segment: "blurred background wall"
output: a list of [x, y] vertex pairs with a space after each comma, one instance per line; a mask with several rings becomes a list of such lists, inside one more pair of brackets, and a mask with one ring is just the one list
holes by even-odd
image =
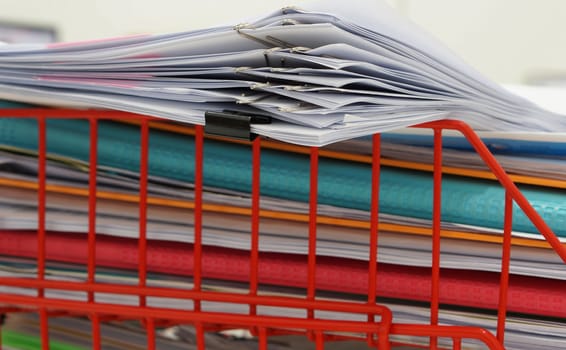
[[[492, 79], [504, 83], [525, 83], [566, 77], [566, 0], [388, 0], [393, 7], [438, 38], [477, 69]], [[300, 6], [311, 0], [207, 0], [203, 1], [181, 0], [0, 0], [0, 31], [4, 23], [56, 29], [58, 41], [85, 40], [139, 33], [160, 33], [187, 30], [219, 24], [232, 24], [236, 20], [271, 11], [282, 6], [292, 4]]]

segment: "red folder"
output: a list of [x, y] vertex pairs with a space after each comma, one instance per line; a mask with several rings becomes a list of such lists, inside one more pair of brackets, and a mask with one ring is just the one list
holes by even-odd
[[[508, 311], [513, 312], [556, 317], [566, 317], [566, 281], [515, 275], [510, 275]], [[498, 305], [499, 289], [499, 273], [452, 269], [441, 269], [440, 303], [486, 309], [496, 309]], [[377, 296], [426, 302], [430, 300], [431, 280], [429, 268], [403, 266], [390, 264], [379, 264], [377, 270]], [[368, 262], [356, 260], [321, 256], [317, 257], [316, 286], [318, 290], [366, 295], [368, 286]], [[303, 255], [276, 253], [260, 253], [259, 274], [259, 283], [280, 286], [306, 288], [307, 274], [307, 257]], [[204, 278], [246, 282], [249, 276], [249, 251], [209, 246], [203, 246], [202, 265]], [[193, 248], [191, 244], [163, 241], [149, 241], [147, 249], [147, 271], [188, 276], [192, 274], [193, 262]], [[138, 261], [138, 242], [134, 239], [97, 235], [96, 242], [96, 266], [136, 270]], [[83, 264], [87, 264], [87, 242], [85, 233], [69, 233], [47, 232], [46, 254], [47, 260]], [[0, 254], [20, 257], [35, 258], [37, 254], [37, 233], [32, 231], [0, 231]]]

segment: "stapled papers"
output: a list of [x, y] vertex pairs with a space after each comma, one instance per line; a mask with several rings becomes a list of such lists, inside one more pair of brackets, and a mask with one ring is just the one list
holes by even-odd
[[[225, 110], [272, 115], [275, 121], [267, 125], [253, 125], [250, 132], [293, 143], [319, 146], [338, 141], [444, 118], [462, 119], [478, 130], [513, 132], [566, 132], [566, 121], [561, 115], [545, 110], [490, 81], [462, 62], [439, 43], [377, 1], [355, 0], [355, 4], [336, 1], [324, 1], [307, 9], [285, 8], [249, 22], [186, 32], [83, 43], [46, 46], [27, 46], [5, 45], [0, 47], [0, 98], [26, 102], [69, 107], [118, 109], [195, 124], [203, 124], [205, 111], [220, 112]], [[354, 12], [351, 8], [368, 10]]]

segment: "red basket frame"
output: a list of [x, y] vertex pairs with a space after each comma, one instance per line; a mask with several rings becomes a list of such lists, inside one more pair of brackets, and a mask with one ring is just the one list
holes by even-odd
[[[252, 143], [252, 185], [250, 267], [249, 290], [245, 293], [207, 291], [202, 289], [202, 175], [204, 127], [197, 125], [195, 131], [194, 274], [194, 287], [186, 290], [147, 286], [146, 237], [149, 133], [150, 123], [157, 118], [125, 112], [59, 109], [34, 109], [0, 109], [0, 117], [33, 118], [37, 120], [39, 134], [38, 147], [38, 182], [37, 277], [33, 279], [25, 278], [0, 278], [0, 286], [31, 288], [38, 291], [35, 297], [4, 293], [0, 295], [0, 313], [39, 311], [42, 349], [49, 349], [48, 318], [60, 315], [82, 315], [91, 318], [93, 349], [101, 349], [100, 322], [110, 319], [139, 319], [146, 328], [148, 349], [155, 349], [155, 326], [164, 323], [186, 323], [195, 325], [198, 349], [205, 349], [204, 332], [236, 327], [249, 329], [257, 336], [260, 349], [267, 349], [267, 338], [273, 334], [303, 333], [315, 342], [317, 349], [322, 349], [326, 341], [350, 337], [333, 335], [332, 332], [365, 334], [365, 338], [358, 338], [379, 349], [389, 349], [393, 344], [389, 335], [408, 335], [430, 337], [430, 348], [436, 348], [439, 336], [453, 339], [453, 349], [461, 349], [462, 339], [471, 338], [481, 341], [491, 349], [503, 349], [507, 304], [513, 201], [521, 208], [560, 257], [566, 264], [566, 249], [530, 204], [474, 131], [462, 121], [446, 120], [422, 124], [415, 127], [433, 129], [434, 135], [432, 244], [430, 315], [430, 324], [393, 324], [391, 310], [376, 302], [378, 229], [380, 160], [380, 134], [373, 135], [371, 211], [370, 227], [367, 302], [317, 300], [315, 296], [318, 167], [319, 147], [302, 148], [310, 153], [310, 193], [309, 216], [308, 285], [304, 298], [258, 295], [258, 279], [260, 223], [260, 164], [262, 141], [259, 136]], [[456, 130], [462, 133], [481, 157], [506, 191], [497, 326], [496, 336], [484, 329], [475, 327], [439, 325], [440, 254], [442, 163], [442, 130]], [[98, 120], [134, 120], [140, 124], [140, 163], [138, 271], [139, 281], [138, 286], [100, 283], [95, 280], [97, 146]], [[46, 198], [46, 121], [50, 118], [87, 119], [90, 125], [90, 158], [88, 197], [89, 209], [87, 282], [59, 281], [45, 278], [46, 254], [46, 233], [45, 220]], [[183, 299], [195, 303], [192, 311], [147, 306], [146, 298], [151, 296]], [[247, 315], [201, 311], [203, 301], [244, 304], [250, 308]], [[257, 315], [257, 306], [271, 306], [304, 310], [308, 313], [305, 318], [297, 318]], [[95, 293], [108, 293], [132, 295], [140, 298], [137, 306], [101, 303], [94, 301]], [[367, 321], [355, 321], [316, 319], [314, 313], [319, 310], [355, 313], [367, 316]], [[45, 297], [45, 289], [87, 292], [87, 301], [75, 301]]]

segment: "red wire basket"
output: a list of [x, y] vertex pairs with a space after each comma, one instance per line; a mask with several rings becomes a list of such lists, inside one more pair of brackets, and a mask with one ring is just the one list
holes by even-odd
[[[566, 250], [470, 127], [459, 121], [440, 121], [423, 124], [416, 127], [433, 129], [434, 136], [432, 246], [430, 306], [430, 321], [426, 324], [394, 324], [392, 310], [376, 301], [377, 272], [380, 266], [377, 262], [380, 160], [380, 134], [373, 135], [371, 211], [367, 273], [368, 288], [366, 301], [326, 300], [317, 297], [315, 279], [317, 271], [317, 183], [319, 152], [318, 147], [304, 148], [310, 153], [310, 179], [308, 273], [307, 287], [304, 295], [286, 296], [266, 295], [259, 293], [260, 183], [260, 158], [264, 141], [259, 137], [252, 142], [251, 238], [249, 250], [250, 266], [248, 288], [242, 292], [226, 292], [209, 290], [203, 287], [202, 265], [203, 163], [204, 127], [195, 125], [195, 171], [193, 285], [189, 288], [154, 287], [147, 284], [148, 267], [147, 260], [148, 240], [146, 236], [149, 134], [150, 124], [156, 118], [114, 111], [86, 111], [51, 109], [0, 109], [0, 117], [35, 118], [38, 126], [38, 166], [37, 193], [38, 208], [37, 251], [37, 276], [33, 278], [0, 277], [0, 286], [28, 288], [38, 292], [35, 296], [0, 293], [0, 313], [34, 312], [39, 314], [42, 349], [49, 349], [49, 318], [65, 315], [82, 316], [90, 318], [93, 349], [101, 349], [100, 326], [107, 320], [140, 320], [147, 335], [147, 349], [155, 349], [156, 327], [166, 324], [189, 324], [195, 327], [197, 349], [206, 349], [204, 333], [233, 328], [250, 330], [257, 338], [260, 350], [268, 348], [268, 340], [271, 335], [292, 334], [303, 334], [315, 343], [317, 349], [322, 349], [326, 342], [344, 339], [356, 339], [378, 349], [389, 349], [397, 345], [394, 335], [429, 337], [431, 348], [438, 348], [438, 338], [450, 338], [453, 349], [461, 349], [463, 339], [476, 339], [491, 349], [503, 349], [507, 308], [511, 238], [512, 204], [516, 202], [562, 259], [566, 263]], [[439, 325], [440, 254], [442, 164], [442, 130], [461, 131], [505, 189], [505, 209], [496, 335], [477, 327]], [[138, 285], [129, 285], [98, 282], [95, 277], [97, 237], [96, 230], [97, 194], [97, 140], [98, 122], [103, 119], [134, 121], [141, 125], [141, 155], [139, 199]], [[46, 278], [46, 161], [46, 121], [50, 118], [71, 118], [88, 120], [90, 127], [90, 159], [88, 197], [89, 217], [87, 270], [88, 278], [84, 283]], [[147, 300], [151, 297], [182, 299], [192, 306], [191, 310], [149, 306]], [[204, 302], [244, 305], [248, 310], [246, 314], [206, 311], [200, 306]], [[104, 303], [96, 300], [98, 292], [134, 296], [138, 300], [137, 305]], [[259, 307], [273, 307], [298, 310], [304, 313], [305, 317], [266, 316], [257, 312]], [[46, 290], [84, 292], [88, 297], [83, 301], [48, 297]], [[315, 315], [321, 311], [355, 314], [361, 317], [358, 321], [322, 319]]]

